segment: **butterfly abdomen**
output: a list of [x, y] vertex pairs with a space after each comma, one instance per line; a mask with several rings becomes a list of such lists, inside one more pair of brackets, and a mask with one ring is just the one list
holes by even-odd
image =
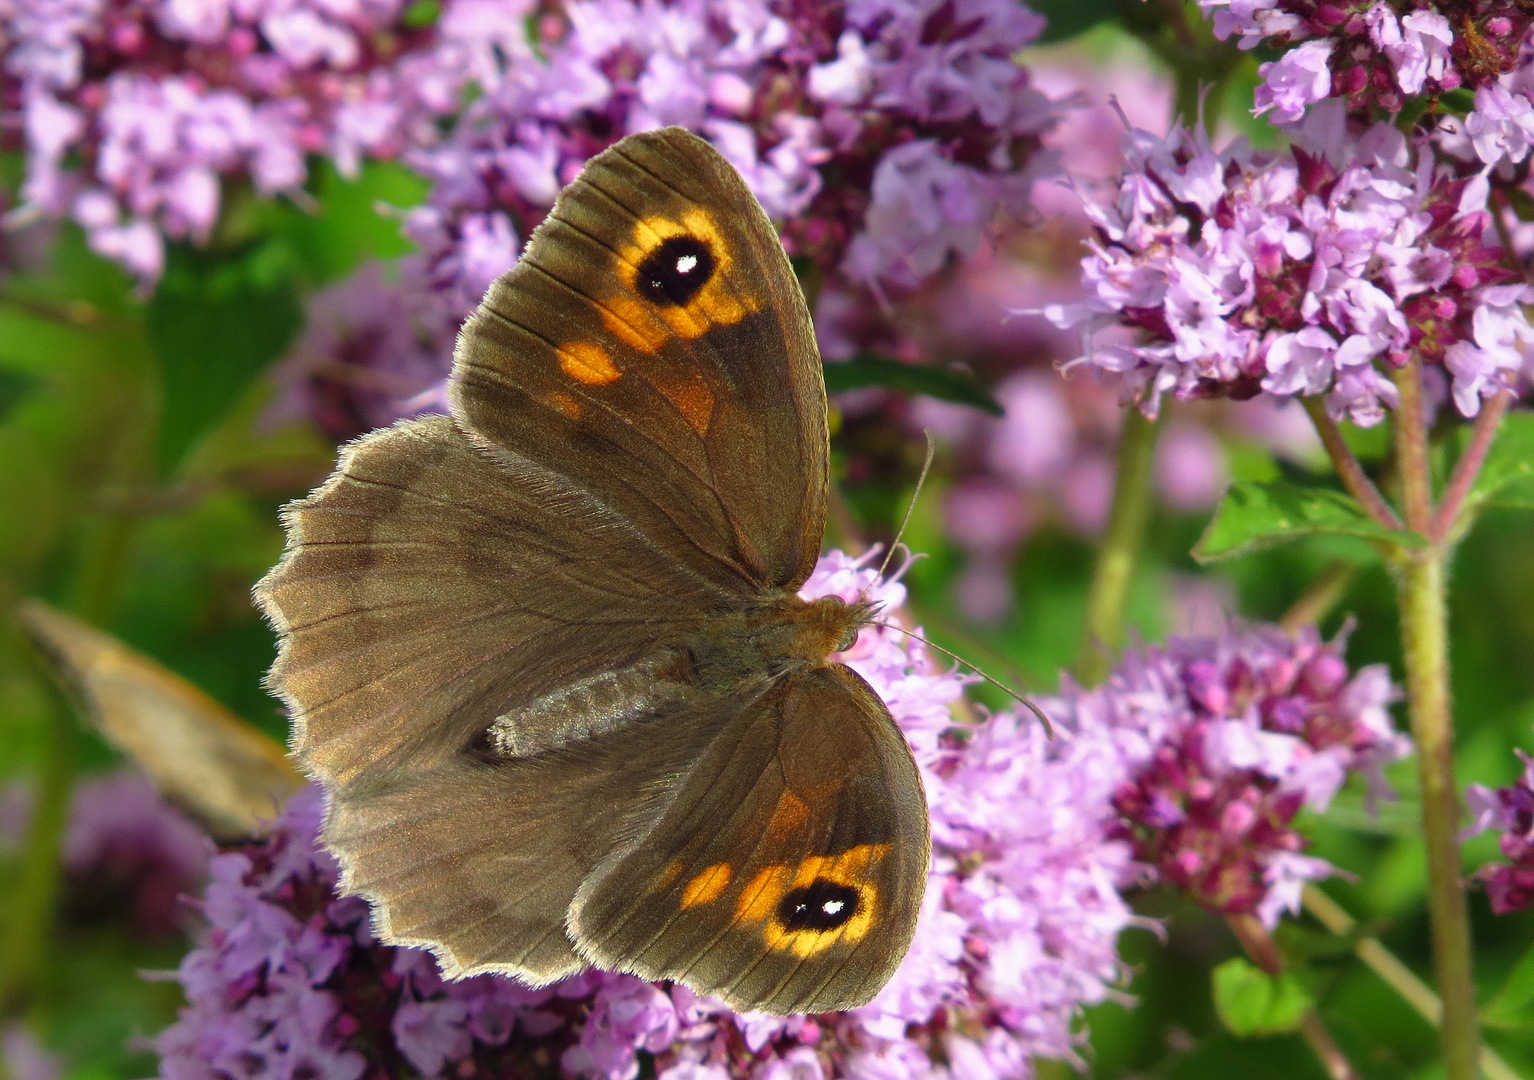
[[486, 747], [497, 757], [527, 758], [634, 723], [685, 708], [700, 696], [685, 655], [674, 649], [666, 649], [632, 665], [580, 680], [497, 717], [485, 735]]

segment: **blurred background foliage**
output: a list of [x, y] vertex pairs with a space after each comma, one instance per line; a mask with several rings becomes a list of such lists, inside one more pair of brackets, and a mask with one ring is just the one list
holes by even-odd
[[[308, 186], [312, 207], [234, 192], [207, 247], [172, 246], [163, 281], [147, 300], [119, 268], [90, 253], [74, 225], [5, 239], [10, 267], [0, 294], [0, 612], [36, 596], [94, 622], [185, 678], [276, 739], [285, 738], [285, 720], [260, 681], [273, 656], [273, 636], [250, 604], [250, 588], [282, 552], [278, 509], [327, 475], [336, 447], [313, 425], [262, 418], [274, 387], [267, 374], [301, 330], [305, 297], [370, 261], [406, 252], [396, 216], [379, 210], [418, 202], [425, 185], [400, 166], [371, 164], [350, 182], [316, 159]], [[1135, 971], [1128, 998], [1090, 1010], [1092, 1074], [1102, 1076], [1291, 1078], [1322, 1075], [1299, 1036], [1241, 1038], [1220, 1026], [1211, 995], [1211, 971], [1240, 950], [1224, 923], [1158, 890], [1139, 895], [1139, 909], [1158, 923], [1126, 935], [1122, 952]], [[180, 988], [152, 976], [175, 966], [187, 945], [180, 929], [149, 935], [133, 928], [128, 902], [91, 882], [66, 881], [36, 990], [25, 1006], [46, 1047], [62, 1056], [69, 1080], [133, 1080], [157, 1069], [144, 1039], [174, 1019]], [[1203, 616], [1277, 619], [1325, 573], [1347, 579], [1322, 626], [1328, 635], [1350, 626], [1349, 662], [1401, 665], [1392, 586], [1382, 561], [1365, 543], [1322, 538], [1202, 567], [1189, 557], [1209, 514], [1155, 508], [1129, 606], [1135, 633], [1150, 642], [1181, 628], [1190, 582], [1221, 600]], [[955, 463], [944, 448], [905, 539], [923, 557], [910, 568], [911, 610], [935, 640], [1031, 690], [1048, 691], [1075, 656], [1093, 551], [1090, 537], [1048, 521], [1030, 533], [1007, 564], [1011, 606], [998, 623], [973, 623], [953, 596], [966, 559], [942, 521]], [[1452, 655], [1461, 783], [1508, 784], [1518, 770], [1510, 746], [1534, 751], [1534, 526], [1526, 512], [1490, 512], [1459, 550], [1454, 568]], [[1415, 839], [1414, 770], [1408, 762], [1391, 771], [1402, 800], [1371, 817], [1353, 787], [1307, 826], [1317, 853], [1356, 875], [1324, 888], [1420, 975], [1429, 971], [1424, 865]], [[1349, 942], [1300, 919], [1281, 935], [1328, 1027], [1365, 1077], [1431, 1077], [1436, 1050], [1432, 1028], [1350, 953]], [[0, 620], [0, 789], [32, 783], [51, 770], [87, 777], [119, 764], [114, 751], [82, 725], [72, 745], [56, 746], [54, 717], [70, 709], [15, 625]], [[888, 539], [910, 493], [924, 448], [910, 428], [860, 413], [839, 423], [832, 448], [847, 511], [833, 521], [833, 540], [844, 545]], [[1073, 1], [1039, 5], [1053, 16], [1050, 36], [1094, 63], [1130, 48], [1132, 28], [1163, 54], [1177, 47], [1144, 26], [1126, 27], [1114, 6]], [[1479, 891], [1471, 897], [1482, 1000], [1493, 998], [1534, 939], [1534, 911], [1494, 919]], [[1257, 58], [1231, 52], [1208, 110], [1270, 142], [1271, 130], [1246, 118]], [[1217, 427], [1233, 478], [1259, 478], [1307, 466], [1275, 462], [1265, 445]], [[1534, 1076], [1534, 1030], [1488, 1027], [1487, 1038], [1524, 1076]], [[0, 818], [0, 925], [6, 921], [23, 852]], [[1486, 834], [1465, 845], [1466, 872], [1495, 856], [1495, 837]], [[985, 388], [1014, 361], [1001, 356], [992, 367], [971, 365]], [[6, 185], [15, 189], [21, 162], [14, 153], [0, 160]], [[1355, 432], [1362, 453], [1374, 436]]]

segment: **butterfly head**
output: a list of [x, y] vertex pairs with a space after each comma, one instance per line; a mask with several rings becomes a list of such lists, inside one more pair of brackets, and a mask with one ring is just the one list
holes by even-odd
[[792, 639], [786, 653], [811, 665], [825, 664], [833, 654], [847, 651], [854, 646], [863, 627], [872, 624], [878, 606], [874, 601], [861, 597], [850, 602], [832, 594], [806, 602], [796, 602], [791, 610]]

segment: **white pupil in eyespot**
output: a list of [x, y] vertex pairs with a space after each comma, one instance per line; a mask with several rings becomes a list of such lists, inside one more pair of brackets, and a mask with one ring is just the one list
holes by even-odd
[[679, 274], [687, 274], [697, 266], [698, 260], [695, 255], [688, 254], [678, 258], [676, 265], [676, 272]]
[[831, 900], [824, 903], [823, 908], [823, 914], [829, 917], [833, 917], [840, 913], [845, 905], [843, 901], [837, 900]]

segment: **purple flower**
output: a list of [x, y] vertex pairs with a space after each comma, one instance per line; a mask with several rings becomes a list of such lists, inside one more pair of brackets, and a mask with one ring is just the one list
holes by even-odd
[[[183, 924], [182, 895], [205, 882], [215, 845], [205, 832], [178, 810], [167, 804], [150, 781], [133, 771], [118, 771], [83, 780], [73, 790], [60, 858], [69, 884], [71, 905], [92, 909], [123, 903], [137, 930], [143, 934], [162, 935], [176, 931]], [[0, 793], [0, 850], [19, 847], [32, 815], [32, 795], [26, 787], [16, 783]]]
[[280, 391], [265, 413], [264, 422], [270, 426], [307, 416], [339, 444], [406, 415], [446, 411], [445, 386], [459, 319], [423, 281], [420, 259], [408, 256], [392, 268], [370, 263], [344, 281], [318, 293], [310, 300], [306, 330], [273, 374]]
[[[1424, 362], [1446, 366], [1461, 413], [1474, 416], [1482, 399], [1513, 383], [1531, 330], [1517, 302], [1534, 294], [1510, 282], [1486, 209], [1488, 182], [1436, 162], [1428, 143], [1411, 144], [1391, 125], [1381, 122], [1355, 137], [1346, 129], [1341, 102], [1331, 101], [1310, 111], [1289, 152], [1255, 155], [1239, 142], [1217, 153], [1200, 133], [1179, 128], [1163, 140], [1139, 130], [1125, 135], [1125, 173], [1087, 208], [1099, 234], [1082, 266], [1089, 293], [1085, 302], [1045, 306], [1044, 314], [1058, 326], [1086, 325], [1088, 351], [1077, 362], [1120, 377], [1125, 394], [1154, 416], [1162, 394], [1170, 390], [1179, 398], [1326, 395], [1329, 414], [1365, 425], [1376, 423], [1397, 398], [1380, 365], [1399, 366], [1414, 353]], [[1108, 326], [1134, 329], [1139, 340], [1094, 344], [1091, 331]]]
[[1331, 40], [1307, 42], [1287, 52], [1280, 60], [1259, 65], [1258, 72], [1264, 80], [1255, 90], [1253, 112], [1258, 115], [1273, 110], [1273, 121], [1283, 124], [1300, 120], [1309, 106], [1329, 96], [1332, 82], [1329, 64], [1333, 46]]
[[1366, 667], [1350, 677], [1339, 642], [1323, 643], [1312, 629], [1291, 637], [1276, 628], [1254, 627], [1205, 638], [1174, 638], [1164, 647], [1128, 651], [1107, 684], [1090, 691], [1067, 685], [1057, 711], [1069, 729], [1086, 720], [1109, 724], [1125, 747], [1130, 774], [1113, 792], [1114, 834], [1131, 843], [1137, 860], [1205, 907], [1220, 914], [1255, 914], [1271, 928], [1284, 910], [1297, 911], [1303, 883], [1333, 873], [1328, 863], [1302, 854], [1306, 841], [1291, 825], [1302, 806], [1323, 811], [1351, 771], [1368, 778], [1372, 795], [1388, 794], [1380, 767], [1409, 753], [1411, 743], [1393, 728], [1386, 706], [1398, 696], [1383, 666]]
[[41, 1046], [30, 1030], [23, 1024], [11, 1023], [0, 1030], [0, 1067], [11, 1080], [58, 1080], [64, 1073], [63, 1061]]
[[[222, 178], [244, 174], [262, 194], [295, 190], [306, 178], [305, 155], [325, 151], [345, 175], [355, 174], [363, 155], [393, 156], [403, 148], [405, 132], [428, 110], [393, 72], [394, 60], [431, 36], [400, 24], [402, 0], [333, 4], [294, 0], [155, 0], [19, 0], [0, 9], [0, 42], [6, 43], [0, 79], [8, 109], [18, 108], [29, 148], [20, 216], [71, 216], [87, 230], [93, 249], [122, 263], [150, 287], [163, 269], [163, 237], [206, 240], [220, 210]], [[83, 164], [65, 167], [71, 154]]]
[[[486, 283], [512, 263], [518, 247], [586, 159], [625, 134], [668, 124], [688, 126], [708, 138], [739, 171], [772, 218], [788, 222], [784, 239], [791, 252], [814, 258], [826, 273], [874, 293], [916, 285], [955, 257], [973, 253], [999, 214], [1018, 212], [1026, 202], [1028, 180], [1047, 160], [1029, 151], [1058, 113], [1011, 57], [1041, 31], [1043, 19], [1015, 3], [992, 0], [875, 0], [840, 9], [780, 8], [758, 0], [576, 0], [548, 13], [529, 40], [521, 16], [458, 0], [444, 13], [437, 50], [405, 65], [447, 112], [469, 84], [481, 91], [444, 139], [422, 141], [406, 157], [435, 184], [429, 201], [407, 224], [427, 258], [433, 285], [464, 313], [477, 303]], [[481, 59], [486, 39], [496, 42], [504, 61]]]
[[1393, 114], [1402, 110], [1406, 96], [1443, 93], [1465, 85], [1477, 92], [1477, 111], [1481, 108], [1480, 90], [1497, 85], [1516, 86], [1509, 78], [1518, 64], [1532, 16], [1512, 0], [1475, 0], [1460, 5], [1437, 2], [1409, 5], [1405, 16], [1383, 0], [1347, 0], [1321, 3], [1314, 0], [1200, 0], [1202, 8], [1213, 9], [1213, 31], [1221, 41], [1240, 34], [1239, 47], [1247, 50], [1263, 42], [1280, 47], [1305, 40], [1302, 45], [1258, 70], [1267, 80], [1255, 92], [1258, 113], [1277, 106], [1275, 117], [1282, 123], [1297, 121], [1307, 107], [1327, 97], [1339, 98], [1353, 114], [1376, 109]]
[[1496, 914], [1507, 914], [1534, 906], [1534, 759], [1519, 750], [1519, 755], [1526, 767], [1522, 776], [1512, 785], [1495, 789], [1478, 784], [1469, 785], [1466, 799], [1473, 821], [1461, 836], [1475, 835], [1491, 827], [1501, 830], [1500, 851], [1511, 863], [1490, 863], [1480, 868], [1475, 875], [1485, 888], [1493, 910]]

